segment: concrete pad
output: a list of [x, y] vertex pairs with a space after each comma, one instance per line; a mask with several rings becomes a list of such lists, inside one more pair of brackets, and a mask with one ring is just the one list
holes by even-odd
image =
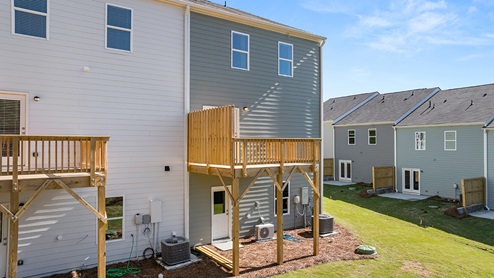
[[424, 196], [411, 194], [397, 193], [386, 193], [384, 194], [380, 194], [377, 196], [383, 197], [397, 199], [410, 201], [414, 201], [423, 200], [429, 198], [429, 196]]
[[328, 185], [343, 186], [354, 185], [355, 183], [339, 181], [324, 181], [323, 184]]
[[190, 260], [185, 262], [174, 265], [168, 265], [162, 261], [162, 257], [158, 257], [156, 258], [156, 262], [165, 269], [168, 270], [172, 270], [184, 267], [197, 262], [202, 261], [198, 257], [193, 254], [190, 254]]
[[480, 211], [479, 211], [472, 213], [468, 214], [471, 216], [482, 218], [484, 218], [494, 220], [494, 211], [484, 210]]
[[[223, 251], [232, 250], [233, 248], [233, 241], [229, 240], [228, 241], [214, 242], [213, 241], [212, 245], [219, 249]], [[241, 248], [243, 247], [240, 243], [239, 246]]]

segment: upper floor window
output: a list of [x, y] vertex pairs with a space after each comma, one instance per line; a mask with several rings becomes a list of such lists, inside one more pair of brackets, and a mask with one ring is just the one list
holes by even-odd
[[232, 31], [231, 38], [231, 67], [238, 69], [249, 70], [249, 55], [250, 47], [249, 40], [250, 38], [248, 34], [245, 34], [234, 31]]
[[371, 145], [376, 145], [377, 143], [377, 133], [376, 129], [368, 129], [368, 144]]
[[415, 132], [415, 150], [426, 150], [426, 133], [424, 132]]
[[355, 145], [355, 141], [356, 133], [354, 129], [350, 129], [349, 131], [348, 129], [348, 145]]
[[106, 17], [106, 48], [116, 49], [130, 52], [132, 48], [132, 9], [107, 4]]
[[48, 38], [48, 0], [13, 0], [13, 14], [12, 18], [13, 22], [13, 33], [41, 38]]
[[278, 44], [278, 75], [282, 76], [293, 77], [293, 46], [294, 45], [286, 43], [280, 42]]
[[444, 150], [447, 150], [456, 151], [456, 146], [457, 148], [456, 141], [456, 131], [445, 131], [444, 134]]
[[[290, 213], [289, 207], [290, 203], [289, 201], [290, 197], [290, 182], [283, 181], [283, 185], [281, 186], [285, 186], [284, 191], [283, 189], [282, 193], [283, 202], [282, 200], [283, 209], [282, 207], [283, 215], [289, 215]], [[276, 190], [276, 186], [274, 187], [275, 191], [275, 197], [274, 199], [275, 209], [274, 213], [276, 217], [277, 214], [277, 205]]]

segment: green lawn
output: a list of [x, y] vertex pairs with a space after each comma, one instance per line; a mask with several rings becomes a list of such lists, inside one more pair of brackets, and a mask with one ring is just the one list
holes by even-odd
[[[452, 205], [433, 200], [417, 201], [413, 202], [377, 197], [365, 199], [357, 195], [346, 187], [324, 186], [324, 212], [333, 215], [336, 222], [353, 232], [363, 244], [373, 245], [377, 248], [380, 258], [373, 260], [366, 260], [335, 262], [289, 273], [281, 277], [438, 277], [494, 277], [494, 221], [476, 218], [456, 219], [444, 215], [443, 210]], [[436, 210], [428, 206], [439, 206]], [[363, 188], [357, 186], [357, 191]]]

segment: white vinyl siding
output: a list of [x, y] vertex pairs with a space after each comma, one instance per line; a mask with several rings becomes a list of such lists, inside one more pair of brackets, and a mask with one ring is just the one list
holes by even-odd
[[[289, 215], [290, 213], [290, 182], [288, 182], [288, 183], [285, 187], [282, 193], [283, 199], [283, 215]], [[277, 207], [276, 188], [276, 186], [274, 186], [274, 214], [276, 217]], [[286, 183], [284, 180], [282, 185], [283, 187]]]
[[348, 141], [347, 139], [348, 145], [355, 145], [356, 139], [356, 133], [355, 129], [352, 129], [348, 130]]
[[32, 37], [48, 39], [48, 28], [49, 24], [48, 13], [48, 0], [12, 0], [12, 33]]
[[236, 69], [249, 70], [250, 64], [250, 35], [234, 31], [232, 31], [231, 36], [231, 67]]
[[286, 43], [282, 42], [278, 42], [278, 75], [283, 76], [289, 77], [293, 77], [293, 45], [291, 44]]
[[456, 131], [445, 131], [444, 134], [444, 150], [451, 151], [456, 151], [457, 145], [456, 138]]
[[426, 150], [426, 133], [424, 132], [415, 132], [415, 150]]
[[368, 145], [376, 145], [377, 143], [377, 131], [374, 127], [373, 129], [368, 129]]
[[106, 6], [106, 40], [106, 48], [111, 49], [115, 49], [130, 52], [132, 51], [132, 28], [133, 14], [132, 9], [127, 8], [113, 5], [108, 3]]

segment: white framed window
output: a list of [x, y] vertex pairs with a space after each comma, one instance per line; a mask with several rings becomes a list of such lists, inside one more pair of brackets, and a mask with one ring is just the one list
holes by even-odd
[[249, 63], [250, 57], [250, 35], [234, 31], [231, 31], [231, 67], [236, 69], [249, 70], [250, 62]]
[[377, 131], [374, 127], [373, 129], [368, 129], [368, 145], [376, 145], [377, 143]]
[[282, 42], [278, 42], [278, 75], [283, 76], [289, 77], [293, 77], [293, 45], [291, 44], [286, 43]]
[[48, 0], [12, 0], [12, 33], [31, 37], [48, 39], [49, 15], [48, 16], [49, 4]]
[[426, 150], [426, 133], [421, 131], [422, 132], [415, 132], [415, 150]]
[[106, 197], [105, 204], [106, 205], [107, 221], [106, 240], [109, 241], [118, 240], [122, 240], [124, 237], [124, 196], [115, 196], [113, 197]]
[[444, 131], [444, 150], [451, 151], [456, 151], [457, 146], [456, 139], [456, 131]]
[[349, 129], [348, 132], [348, 145], [355, 145], [356, 133], [355, 129]]
[[132, 9], [114, 5], [106, 3], [106, 16], [105, 27], [106, 31], [105, 35], [106, 47], [108, 49], [114, 49], [128, 52], [132, 52], [132, 43], [133, 31], [132, 33], [133, 20]]
[[[287, 181], [283, 181], [283, 185], [282, 186], [286, 185], [282, 193], [283, 199], [282, 204], [283, 202], [283, 209], [282, 207], [283, 215], [289, 215], [290, 213], [290, 188], [290, 182], [286, 183], [286, 182]], [[277, 213], [277, 203], [276, 190], [276, 186], [274, 186], [274, 205], [275, 203], [274, 210], [274, 214], [276, 217]]]

